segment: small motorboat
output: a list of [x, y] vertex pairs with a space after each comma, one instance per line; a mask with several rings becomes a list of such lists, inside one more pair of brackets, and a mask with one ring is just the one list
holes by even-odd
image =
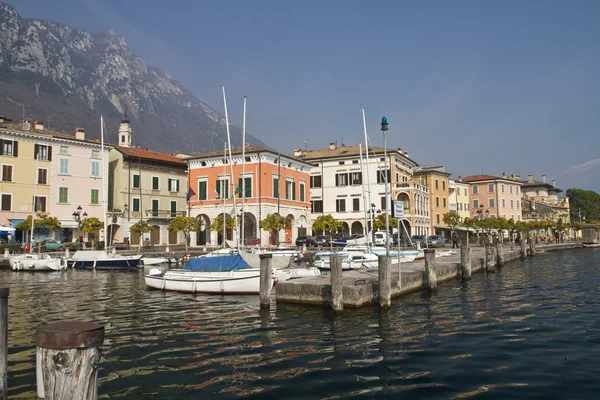
[[140, 261], [141, 264], [145, 266], [155, 265], [160, 264], [167, 264], [176, 263], [176, 259], [169, 257], [149, 257], [143, 256]]
[[32, 256], [30, 257], [21, 257], [13, 261], [12, 269], [16, 271], [58, 271], [66, 268], [66, 261], [61, 258], [53, 258], [46, 254], [39, 257], [37, 254], [26, 254], [25, 256]]

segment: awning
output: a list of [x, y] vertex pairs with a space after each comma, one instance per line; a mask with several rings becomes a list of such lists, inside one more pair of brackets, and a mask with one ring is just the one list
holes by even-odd
[[[471, 228], [462, 227], [458, 226], [460, 227], [454, 227], [456, 228], [452, 229], [456, 231], [467, 231], [475, 233], [476, 231], [475, 229]], [[434, 224], [433, 228], [436, 229], [453, 230], [447, 226], [435, 226]]]
[[78, 228], [78, 224], [76, 221], [70, 220], [63, 220], [59, 221], [61, 224], [61, 228]]
[[0, 232], [11, 232], [15, 231], [15, 228], [14, 228], [3, 226], [0, 225]]

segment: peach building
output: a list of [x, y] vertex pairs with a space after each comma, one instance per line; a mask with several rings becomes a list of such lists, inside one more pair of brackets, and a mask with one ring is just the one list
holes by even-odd
[[[518, 221], [522, 219], [521, 204], [521, 188], [523, 182], [513, 177], [509, 177], [504, 173], [502, 177], [486, 175], [475, 175], [464, 178], [463, 182], [471, 184], [470, 199], [471, 203], [470, 214], [472, 218], [480, 216], [501, 217]], [[479, 209], [480, 213], [476, 213]]]
[[[244, 236], [243, 243], [257, 243], [259, 238], [262, 245], [276, 244], [277, 238], [273, 233], [265, 232], [258, 226], [261, 220], [274, 213], [288, 218], [291, 222], [291, 228], [279, 232], [279, 243], [294, 243], [297, 236], [306, 234], [310, 227], [310, 204], [309, 189], [311, 164], [292, 156], [282, 155], [274, 151], [247, 144], [244, 155], [241, 147], [232, 149], [232, 164], [224, 150], [203, 154], [194, 155], [186, 159], [189, 167], [189, 215], [197, 218], [201, 224], [198, 232], [192, 233], [191, 244], [199, 246], [209, 245], [216, 246], [222, 244], [223, 232], [210, 232], [210, 226], [214, 219], [225, 213], [236, 218], [236, 230], [226, 232], [228, 241], [240, 236], [242, 215], [244, 223]], [[242, 213], [242, 194], [244, 194], [244, 205]]]

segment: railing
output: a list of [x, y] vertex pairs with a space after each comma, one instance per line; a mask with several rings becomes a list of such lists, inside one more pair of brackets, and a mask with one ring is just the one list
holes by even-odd
[[418, 190], [427, 193], [429, 193], [429, 188], [425, 186], [419, 184], [415, 182], [399, 182], [394, 186], [398, 189], [407, 188], [405, 189], [414, 190]]
[[174, 218], [178, 216], [186, 216], [186, 211], [182, 211], [160, 210], [156, 210], [148, 209], [144, 211], [145, 215], [145, 218], [162, 219], [170, 219]]

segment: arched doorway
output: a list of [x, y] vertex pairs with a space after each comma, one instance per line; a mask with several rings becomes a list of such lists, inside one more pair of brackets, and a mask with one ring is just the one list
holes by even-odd
[[357, 234], [364, 234], [363, 225], [361, 222], [357, 221], [356, 221], [352, 223], [351, 228], [351, 233], [352, 235]]
[[139, 246], [140, 244], [140, 234], [141, 233], [137, 232], [130, 231], [131, 236], [130, 243], [133, 246]]
[[116, 239], [120, 234], [120, 225], [116, 224], [112, 224], [108, 226], [107, 230], [108, 246], [111, 246], [118, 239]]
[[160, 226], [156, 225], [153, 225], [150, 234], [150, 244], [154, 245], [155, 244], [160, 244]]
[[[223, 235], [223, 231], [221, 228], [217, 233], [217, 241], [218, 245], [222, 245], [224, 244]], [[225, 232], [226, 236], [225, 240], [233, 241], [233, 230], [230, 228], [226, 228]], [[224, 221], [231, 219], [230, 215], [225, 213], [221, 213], [220, 216], [223, 220]]]
[[397, 200], [401, 201], [403, 202], [404, 210], [405, 213], [409, 213], [410, 207], [410, 198], [408, 194], [406, 193], [399, 193], [397, 196]]
[[252, 213], [246, 212], [242, 214], [244, 214], [244, 239], [242, 243], [245, 245], [255, 240], [257, 236], [257, 221], [255, 216]]
[[344, 221], [342, 221], [342, 224], [341, 233], [343, 233], [347, 235], [349, 235], [350, 229], [348, 223]]
[[171, 244], [178, 244], [178, 240], [179, 232], [177, 231], [168, 231], [168, 243]]
[[295, 219], [293, 215], [290, 214], [286, 217], [289, 222], [285, 230], [285, 243], [287, 244], [291, 244], [292, 242], [293, 231], [293, 227]]
[[196, 246], [203, 246], [207, 244], [209, 240], [210, 228], [210, 223], [211, 225], [210, 218], [205, 214], [201, 214], [196, 217], [199, 225], [199, 228], [196, 235]]

